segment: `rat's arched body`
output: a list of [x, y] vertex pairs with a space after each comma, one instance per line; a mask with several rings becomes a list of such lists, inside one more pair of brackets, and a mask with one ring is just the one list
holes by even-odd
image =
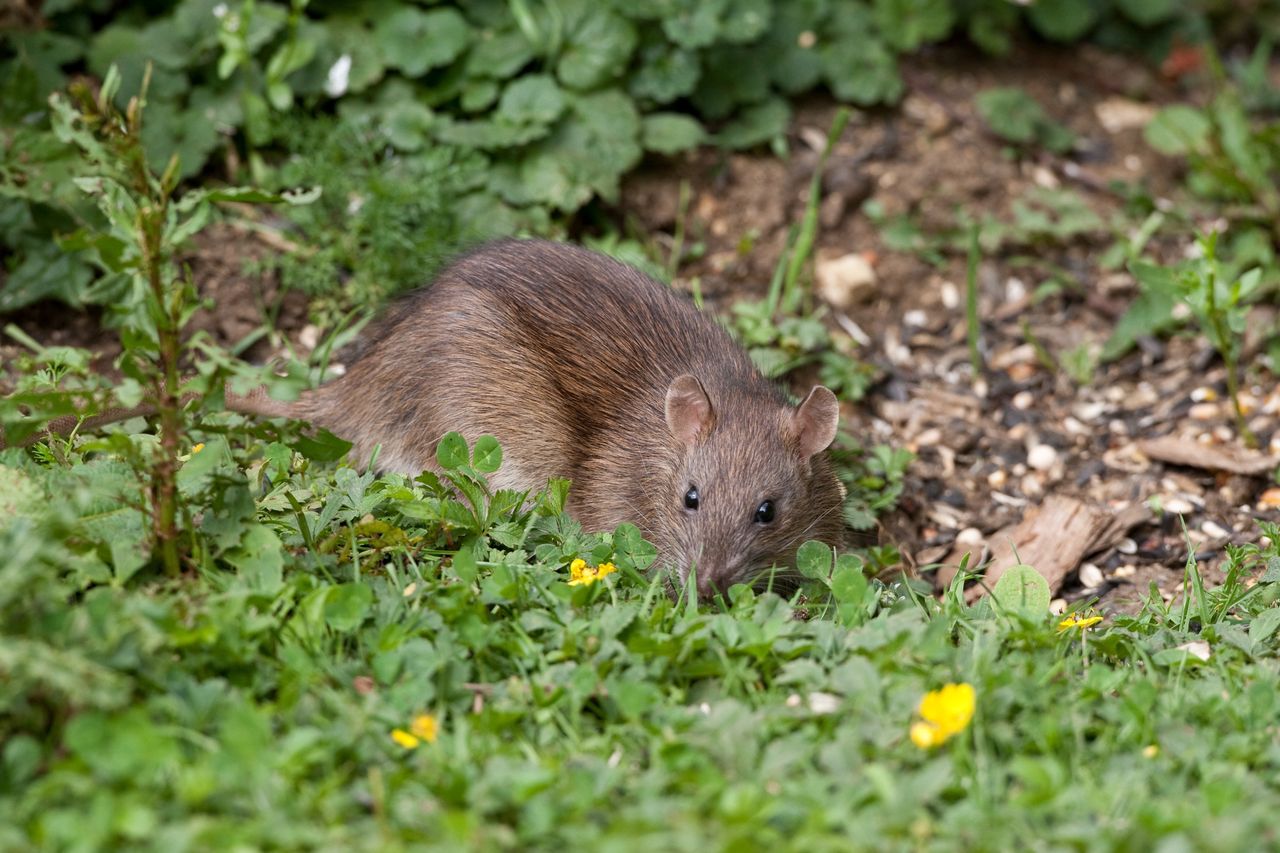
[[[304, 395], [288, 413], [327, 428], [354, 443], [352, 458], [365, 463], [380, 444], [377, 467], [412, 474], [433, 466], [438, 439], [455, 429], [472, 443], [483, 434], [494, 434], [505, 449], [503, 467], [490, 478], [496, 487], [537, 491], [555, 476], [573, 480], [569, 510], [587, 529], [605, 529], [632, 520], [684, 574], [696, 563], [704, 594], [750, 578], [776, 561], [786, 564], [807, 537], [837, 543], [843, 531], [840, 490], [824, 451], [834, 437], [839, 412], [833, 394], [819, 386], [798, 410], [755, 369], [745, 351], [686, 299], [623, 263], [579, 248], [550, 242], [509, 240], [488, 244], [450, 263], [431, 286], [399, 303], [378, 328], [360, 359], [339, 379]], [[691, 485], [697, 489], [696, 509], [684, 499]]]

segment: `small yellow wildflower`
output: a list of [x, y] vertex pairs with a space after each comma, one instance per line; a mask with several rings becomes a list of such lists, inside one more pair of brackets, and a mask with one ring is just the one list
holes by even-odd
[[417, 748], [420, 744], [420, 739], [413, 734], [402, 729], [397, 728], [392, 731], [390, 736], [395, 743], [407, 750], [411, 750]]
[[1145, 758], [1152, 759], [1156, 757], [1159, 753], [1159, 746], [1156, 744], [1150, 744], [1143, 749], [1142, 753]]
[[922, 749], [937, 746], [965, 729], [971, 721], [975, 708], [975, 690], [969, 683], [948, 683], [938, 690], [928, 692], [921, 700], [918, 711], [922, 720], [912, 724], [910, 735], [912, 742]]
[[1079, 614], [1073, 614], [1059, 622], [1058, 629], [1060, 632], [1075, 628], [1081, 629], [1082, 631], [1102, 621], [1103, 617], [1098, 615], [1088, 616], [1087, 617]]
[[201, 442], [194, 445], [191, 452], [193, 455], [199, 452], [205, 448], [205, 444]]
[[411, 733], [415, 736], [430, 743], [436, 742], [439, 732], [439, 723], [436, 717], [430, 714], [420, 714], [413, 719], [410, 728]]
[[571, 586], [590, 585], [608, 575], [616, 572], [617, 568], [610, 562], [603, 563], [596, 567], [588, 566], [585, 560], [579, 558], [572, 561], [570, 568], [571, 579], [567, 583]]

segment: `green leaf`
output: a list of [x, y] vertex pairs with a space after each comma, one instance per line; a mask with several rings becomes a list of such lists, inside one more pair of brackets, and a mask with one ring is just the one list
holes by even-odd
[[1178, 322], [1174, 317], [1174, 310], [1178, 300], [1177, 280], [1174, 271], [1143, 262], [1136, 262], [1130, 265], [1130, 270], [1142, 286], [1142, 291], [1116, 324], [1099, 357], [1104, 362], [1114, 360], [1127, 352], [1140, 337], [1158, 334], [1176, 326]]
[[902, 96], [903, 84], [899, 74], [895, 57], [882, 42], [868, 38], [863, 34], [843, 38], [823, 47], [820, 52], [824, 73], [833, 93], [840, 100], [863, 106], [895, 102]]
[[455, 470], [468, 464], [469, 459], [467, 444], [462, 435], [457, 432], [449, 432], [441, 440], [438, 445], [436, 455], [437, 462], [446, 471]]
[[645, 539], [638, 528], [634, 524], [624, 523], [616, 528], [613, 535], [614, 555], [622, 565], [643, 572], [653, 563], [657, 556], [657, 549]]
[[1048, 583], [1042, 575], [1032, 567], [1024, 564], [1020, 564], [1011, 567], [1002, 574], [992, 590], [991, 597], [1004, 611], [1017, 613], [1034, 618], [1048, 613], [1050, 594]]
[[334, 630], [343, 633], [353, 631], [361, 625], [373, 603], [373, 590], [366, 584], [359, 581], [332, 586], [325, 598], [323, 613], [326, 624]]
[[696, 88], [701, 75], [701, 64], [697, 52], [660, 42], [645, 44], [640, 51], [638, 65], [630, 74], [627, 83], [630, 92], [637, 98], [650, 100], [658, 104], [666, 104], [679, 98], [690, 95]]
[[588, 0], [561, 1], [559, 5], [573, 9], [565, 13], [574, 16], [568, 28], [567, 43], [560, 55], [556, 67], [557, 77], [568, 87], [581, 90], [593, 89], [621, 76], [627, 67], [637, 42], [636, 30], [631, 22], [609, 10], [608, 5]]
[[379, 17], [374, 30], [374, 39], [381, 49], [386, 64], [403, 72], [410, 77], [419, 77], [429, 70], [449, 64], [459, 57], [471, 43], [473, 31], [459, 12], [449, 8], [433, 9], [425, 12], [413, 6], [399, 5], [394, 11]]
[[748, 107], [740, 112], [738, 116], [724, 125], [715, 135], [715, 140], [723, 147], [734, 149], [743, 149], [766, 143], [784, 135], [790, 122], [791, 114], [790, 106], [785, 99], [776, 98]]
[[1081, 38], [1097, 22], [1099, 15], [1099, 4], [1094, 0], [1036, 0], [1027, 10], [1028, 18], [1035, 29], [1047, 38], [1062, 42], [1069, 42]]
[[1149, 28], [1176, 17], [1183, 6], [1182, 0], [1114, 0], [1116, 8], [1123, 14], [1135, 23], [1143, 27]]
[[245, 585], [251, 589], [273, 595], [283, 584], [284, 548], [276, 534], [268, 527], [262, 524], [251, 524], [246, 529], [239, 546], [225, 554], [225, 560], [238, 570]]
[[798, 572], [807, 578], [818, 579], [826, 579], [830, 576], [833, 565], [833, 552], [830, 546], [815, 540], [811, 540], [802, 544], [796, 554], [796, 567]]
[[874, 15], [879, 30], [896, 49], [904, 52], [914, 50], [923, 43], [940, 41], [945, 38], [953, 26], [954, 18], [951, 0], [874, 0]]
[[642, 121], [642, 143], [646, 149], [665, 154], [672, 154], [696, 147], [705, 140], [706, 135], [701, 125], [694, 119], [688, 116], [676, 113], [659, 113], [648, 114]]
[[1271, 608], [1263, 611], [1254, 617], [1249, 626], [1249, 637], [1252, 648], [1256, 651], [1259, 647], [1273, 636], [1280, 627], [1280, 606], [1274, 606]]
[[502, 449], [494, 435], [482, 435], [476, 441], [473, 452], [472, 465], [477, 471], [487, 474], [496, 472], [501, 465], [503, 457]]
[[1144, 136], [1148, 144], [1165, 155], [1177, 156], [1202, 152], [1207, 149], [1212, 131], [1212, 123], [1203, 111], [1187, 105], [1175, 105], [1160, 109], [1144, 129]]
[[975, 102], [978, 112], [994, 133], [1007, 141], [1025, 145], [1038, 143], [1054, 151], [1065, 151], [1070, 149], [1074, 142], [1073, 135], [1064, 127], [1051, 119], [1035, 99], [1019, 87], [999, 87], [982, 91], [975, 96]]
[[524, 75], [507, 86], [498, 105], [498, 113], [503, 120], [516, 124], [549, 125], [563, 114], [567, 103], [564, 93], [549, 74]]

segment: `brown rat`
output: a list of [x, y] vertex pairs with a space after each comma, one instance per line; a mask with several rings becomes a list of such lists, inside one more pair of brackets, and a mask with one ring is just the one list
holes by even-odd
[[797, 546], [810, 537], [837, 544], [843, 532], [841, 491], [825, 451], [836, 435], [839, 405], [831, 391], [818, 385], [798, 408], [790, 407], [779, 389], [763, 378], [731, 337], [684, 298], [629, 266], [580, 248], [548, 242], [507, 240], [486, 245], [454, 261], [432, 285], [400, 304], [346, 375], [302, 396], [289, 413], [327, 428], [354, 443], [352, 456], [362, 462], [381, 444], [377, 467], [412, 475], [434, 466], [436, 444], [447, 431], [458, 430], [470, 443], [486, 433], [496, 436], [504, 450], [504, 464], [491, 478], [494, 487], [537, 491], [553, 476], [572, 479], [568, 511], [589, 530], [609, 530], [621, 522], [633, 521], [686, 580], [691, 565], [697, 565], [699, 593], [706, 597], [737, 582], [749, 582], [773, 564], [790, 565]]
[[830, 389], [816, 385], [799, 407], [790, 406], [780, 390], [762, 377], [732, 338], [684, 298], [633, 268], [582, 248], [541, 241], [504, 240], [485, 245], [451, 262], [431, 286], [397, 304], [345, 375], [285, 404], [257, 396], [227, 399], [229, 407], [240, 412], [307, 420], [353, 442], [352, 459], [364, 464], [380, 444], [376, 468], [413, 475], [435, 466], [435, 449], [443, 434], [456, 429], [470, 442], [487, 433], [496, 436], [504, 449], [504, 465], [489, 478], [495, 488], [537, 491], [553, 476], [572, 479], [568, 510], [587, 530], [606, 530], [633, 521], [684, 582], [695, 565], [699, 595], [705, 599], [737, 582], [755, 582], [771, 565], [791, 566], [798, 545], [811, 538], [838, 545], [843, 535], [841, 490], [826, 451], [838, 429], [838, 404]]

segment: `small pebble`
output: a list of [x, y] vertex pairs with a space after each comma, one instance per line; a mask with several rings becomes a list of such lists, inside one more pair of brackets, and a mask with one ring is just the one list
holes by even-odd
[[1194, 508], [1190, 502], [1180, 497], [1170, 497], [1162, 500], [1162, 507], [1164, 512], [1179, 515], [1187, 515], [1193, 512]]
[[1128, 428], [1124, 421], [1119, 419], [1114, 419], [1108, 422], [1108, 431], [1113, 435], [1124, 437], [1129, 434]]
[[1035, 396], [1032, 392], [1024, 390], [1015, 395], [1012, 399], [1012, 405], [1017, 409], [1025, 411], [1031, 408], [1035, 403]]
[[918, 309], [908, 311], [903, 314], [903, 322], [905, 326], [916, 328], [926, 328], [929, 322], [927, 312]]
[[1091, 563], [1085, 563], [1080, 567], [1079, 574], [1079, 578], [1081, 585], [1087, 589], [1095, 589], [1101, 587], [1105, 581], [1102, 571], [1099, 567]]
[[1027, 459], [1028, 465], [1035, 470], [1046, 471], [1053, 467], [1058, 457], [1057, 451], [1052, 447], [1046, 444], [1038, 444], [1029, 449]]
[[981, 531], [975, 527], [970, 527], [962, 530], [957, 534], [955, 541], [957, 545], [969, 547], [984, 544], [984, 537]]
[[1259, 498], [1258, 505], [1258, 509], [1280, 509], [1280, 487], [1273, 487], [1264, 491]]
[[959, 291], [955, 283], [948, 280], [942, 282], [939, 292], [943, 306], [949, 310], [952, 310], [958, 307], [960, 303]]
[[1136, 573], [1136, 566], [1129, 564], [1125, 564], [1116, 568], [1113, 573], [1114, 577], [1119, 578], [1126, 578], [1134, 576]]
[[998, 469], [989, 474], [987, 478], [988, 485], [994, 489], [1002, 489], [1007, 484], [1008, 476], [1006, 472], [1002, 469]]
[[1125, 536], [1116, 546], [1116, 550], [1120, 553], [1130, 555], [1137, 553], [1138, 547], [1136, 542], [1131, 538]]
[[1049, 609], [1053, 615], [1061, 615], [1066, 612], [1067, 604], [1065, 599], [1061, 598], [1056, 598], [1050, 602]]
[[1190, 395], [1193, 402], [1216, 402], [1218, 399], [1217, 391], [1213, 388], [1208, 386], [1202, 386], [1193, 390]]
[[1228, 539], [1232, 536], [1230, 532], [1211, 520], [1206, 520], [1201, 526], [1201, 530], [1210, 537], [1216, 539]]
[[1020, 489], [1022, 493], [1028, 497], [1040, 497], [1044, 492], [1044, 486], [1040, 479], [1034, 475], [1026, 475], [1020, 482]]
[[1188, 414], [1192, 419], [1199, 420], [1211, 420], [1216, 419], [1219, 415], [1220, 410], [1217, 403], [1206, 402], [1204, 403], [1198, 403], [1190, 407]]

